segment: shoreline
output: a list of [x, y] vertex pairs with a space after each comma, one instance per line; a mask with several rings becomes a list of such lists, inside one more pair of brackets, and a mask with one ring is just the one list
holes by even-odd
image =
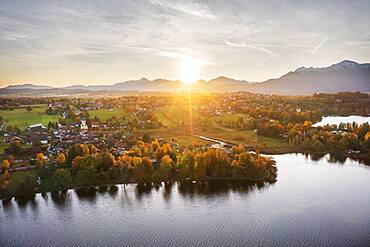
[[22, 197], [18, 197], [14, 195], [10, 197], [0, 198], [1, 201], [7, 202], [13, 199], [18, 200], [30, 200], [34, 198], [37, 194], [54, 193], [62, 193], [66, 192], [70, 190], [75, 190], [73, 191], [84, 189], [89, 189], [93, 188], [97, 189], [100, 187], [109, 187], [121, 185], [127, 185], [138, 184], [136, 185], [144, 184], [159, 185], [157, 184], [168, 183], [187, 182], [191, 183], [206, 182], [214, 181], [235, 182], [244, 182], [249, 185], [268, 184], [272, 184], [278, 181], [277, 179], [273, 180], [255, 179], [247, 179], [225, 178], [217, 178], [207, 177], [205, 178], [193, 180], [189, 178], [183, 179], [176, 179], [164, 181], [157, 182], [151, 181], [140, 182], [131, 180], [119, 181], [115, 183], [108, 183], [96, 184], [80, 186], [73, 186], [65, 190], [54, 191], [48, 190], [46, 191], [36, 190], [34, 194]]

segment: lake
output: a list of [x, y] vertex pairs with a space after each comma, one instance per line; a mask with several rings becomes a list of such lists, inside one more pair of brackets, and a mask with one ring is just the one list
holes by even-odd
[[33, 202], [20, 203], [13, 200], [9, 203], [2, 203], [0, 210], [0, 246], [26, 246], [43, 245], [69, 246], [74, 245], [89, 246], [93, 245], [168, 246], [200, 245], [204, 246], [227, 245], [243, 246], [247, 245], [310, 246], [370, 246], [370, 167], [349, 159], [339, 160], [329, 156], [319, 157], [307, 157], [301, 154], [273, 155], [278, 167], [278, 181], [273, 184], [251, 184], [244, 182], [229, 182], [175, 183], [153, 187], [149, 185], [120, 185], [109, 189], [103, 188], [99, 191], [68, 191], [66, 196], [48, 193], [45, 197], [38, 193]]
[[360, 116], [353, 115], [349, 116], [327, 116], [323, 117], [321, 121], [317, 123], [313, 124], [313, 127], [325, 126], [329, 124], [329, 125], [333, 125], [334, 124], [338, 126], [341, 123], [351, 123], [355, 122], [359, 124], [368, 123], [370, 123], [370, 117], [366, 117]]

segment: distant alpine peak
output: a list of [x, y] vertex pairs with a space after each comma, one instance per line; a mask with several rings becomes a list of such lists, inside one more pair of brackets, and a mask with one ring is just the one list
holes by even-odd
[[143, 77], [138, 81], [149, 81], [147, 78]]
[[356, 62], [348, 60], [344, 60], [337, 64], [333, 64], [333, 65], [329, 67], [331, 68], [338, 71], [349, 70], [355, 69], [359, 64]]
[[348, 60], [344, 60], [338, 63], [339, 64], [345, 66], [352, 66], [360, 64], [354, 61]]
[[351, 71], [364, 69], [368, 69], [370, 68], [370, 64], [368, 63], [360, 64], [354, 61], [348, 60], [344, 60], [336, 64], [334, 64], [328, 67], [308, 67], [308, 68], [303, 66], [296, 69], [295, 72], [318, 72], [337, 71]]
[[208, 81], [208, 83], [213, 83], [217, 82], [226, 83], [230, 82], [228, 83], [237, 82], [248, 83], [248, 82], [244, 80], [240, 80], [234, 79], [228, 77], [222, 76], [220, 76], [218, 77]]

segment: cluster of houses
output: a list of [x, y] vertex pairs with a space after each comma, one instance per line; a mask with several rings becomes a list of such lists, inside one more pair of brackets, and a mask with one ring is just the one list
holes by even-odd
[[38, 124], [31, 125], [24, 131], [15, 133], [5, 132], [3, 134], [5, 144], [13, 142], [18, 142], [27, 145], [40, 145], [47, 146], [47, 151], [46, 155], [51, 154], [57, 154], [63, 151], [71, 145], [81, 143], [98, 145], [100, 143], [104, 142], [109, 146], [114, 146], [116, 152], [123, 153], [126, 147], [125, 136], [121, 136], [117, 139], [107, 135], [105, 131], [108, 127], [106, 125], [99, 122], [91, 122], [90, 128], [84, 119], [79, 123], [69, 124], [68, 126], [64, 126], [58, 123], [58, 127], [51, 132], [47, 127], [40, 123]]

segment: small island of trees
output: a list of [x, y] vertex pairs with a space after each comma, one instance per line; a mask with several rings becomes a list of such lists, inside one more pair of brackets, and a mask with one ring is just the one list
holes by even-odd
[[37, 182], [28, 175], [25, 180], [18, 183], [11, 179], [6, 168], [9, 168], [8, 160], [4, 161], [1, 168], [5, 169], [1, 179], [0, 195], [2, 198], [32, 196], [37, 192], [62, 191], [77, 187], [136, 182], [141, 183], [154, 183], [185, 180], [215, 180], [219, 179], [230, 180], [243, 180], [263, 182], [275, 182], [277, 174], [277, 168], [273, 159], [263, 156], [258, 153], [252, 154], [246, 151], [243, 146], [234, 146], [230, 149], [198, 148], [177, 149], [168, 143], [161, 144], [157, 139], [150, 142], [138, 141], [132, 148], [121, 155], [115, 156], [104, 147], [100, 149], [91, 144], [76, 144], [70, 147], [65, 154], [60, 152], [54, 159], [47, 160], [42, 153], [38, 154], [34, 164], [38, 167]]

